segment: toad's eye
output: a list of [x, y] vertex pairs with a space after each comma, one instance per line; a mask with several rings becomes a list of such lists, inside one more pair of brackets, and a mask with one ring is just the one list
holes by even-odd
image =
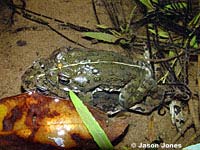
[[69, 76], [66, 75], [62, 73], [59, 73], [58, 78], [59, 83], [63, 85], [68, 85], [70, 83], [70, 79]]

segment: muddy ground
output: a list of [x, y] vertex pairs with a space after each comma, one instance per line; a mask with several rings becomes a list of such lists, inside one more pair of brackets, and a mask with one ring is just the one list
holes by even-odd
[[[50, 55], [54, 50], [63, 46], [80, 47], [76, 44], [70, 42], [51, 30], [46, 26], [33, 22], [22, 17], [21, 15], [15, 14], [13, 18], [13, 25], [10, 19], [12, 11], [1, 3], [0, 6], [0, 98], [15, 95], [21, 93], [21, 77], [27, 67], [31, 65], [33, 61]], [[160, 137], [167, 143], [171, 144], [173, 138], [177, 133], [176, 127], [171, 122], [168, 110], [164, 116], [160, 116], [154, 111], [151, 115], [142, 115], [131, 113], [127, 113], [125, 117], [129, 117], [129, 122], [130, 126], [127, 134], [115, 148], [121, 150], [128, 148], [131, 149], [131, 144], [136, 143], [150, 143]], [[95, 29], [97, 23], [93, 11], [91, 1], [89, 0], [82, 1], [82, 0], [26, 0], [26, 7], [32, 11], [65, 21], [89, 28]], [[52, 25], [60, 32], [66, 36], [83, 45], [90, 48], [110, 50], [126, 53], [121, 47], [109, 44], [94, 44], [82, 38], [81, 34], [68, 28], [64, 29], [59, 27], [52, 21]], [[184, 137], [181, 137], [176, 143], [185, 146], [188, 142], [189, 136], [195, 133], [193, 128], [192, 128], [185, 133]], [[102, 19], [104, 24], [111, 25], [110, 21], [105, 11], [99, 2], [99, 11], [98, 13]], [[196, 77], [191, 72], [193, 79]], [[21, 4], [19, 0], [15, 3]], [[191, 65], [191, 69], [196, 66]], [[195, 81], [192, 86], [196, 86]]]

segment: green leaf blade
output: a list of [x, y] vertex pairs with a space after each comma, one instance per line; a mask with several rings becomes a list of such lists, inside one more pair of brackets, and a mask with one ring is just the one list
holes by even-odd
[[104, 131], [95, 119], [88, 109], [83, 103], [76, 95], [73, 91], [69, 91], [69, 93], [71, 100], [73, 103], [84, 124], [87, 128], [90, 133], [94, 139], [94, 140], [102, 150], [111, 150], [113, 149], [113, 145], [111, 143], [109, 139]]
[[176, 6], [177, 9], [186, 9], [187, 7], [187, 3], [185, 2], [177, 2], [174, 4], [169, 4], [165, 5], [165, 7], [163, 8], [168, 9], [173, 9], [173, 5], [175, 5], [174, 8]]
[[113, 35], [107, 33], [99, 32], [83, 32], [83, 36], [88, 37], [99, 40], [106, 42], [113, 43], [115, 43], [119, 38]]
[[154, 9], [150, 1], [151, 0], [140, 0], [140, 2], [144, 5], [151, 11]]

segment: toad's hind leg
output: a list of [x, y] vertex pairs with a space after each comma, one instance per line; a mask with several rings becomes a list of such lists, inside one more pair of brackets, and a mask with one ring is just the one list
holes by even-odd
[[126, 85], [122, 90], [121, 88], [121, 93], [119, 95], [119, 102], [121, 106], [127, 109], [135, 105], [136, 104], [140, 103], [144, 98], [145, 97], [150, 93], [156, 89], [157, 89], [157, 85], [155, 80], [153, 79], [149, 79], [150, 78], [146, 79], [142, 79], [144, 80], [139, 82], [134, 80], [133, 80]]

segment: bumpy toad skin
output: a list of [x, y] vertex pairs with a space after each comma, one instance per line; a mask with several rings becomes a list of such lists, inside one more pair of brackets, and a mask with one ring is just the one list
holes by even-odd
[[87, 101], [92, 101], [92, 98], [95, 93], [103, 91], [109, 93], [115, 92], [119, 92], [119, 104], [124, 108], [130, 108], [136, 104], [141, 102], [156, 86], [156, 82], [152, 79], [152, 73], [151, 69], [147, 63], [136, 61], [135, 62], [131, 59], [125, 56], [119, 54], [115, 52], [107, 51], [95, 50], [75, 49], [69, 50], [64, 48], [54, 52], [49, 59], [46, 59], [46, 61], [36, 61], [33, 66], [28, 69], [22, 77], [22, 85], [25, 90], [38, 89], [44, 92], [48, 92], [52, 93], [61, 97], [67, 97], [67, 91], [71, 90], [84, 97], [84, 96], [88, 98], [81, 98]]

